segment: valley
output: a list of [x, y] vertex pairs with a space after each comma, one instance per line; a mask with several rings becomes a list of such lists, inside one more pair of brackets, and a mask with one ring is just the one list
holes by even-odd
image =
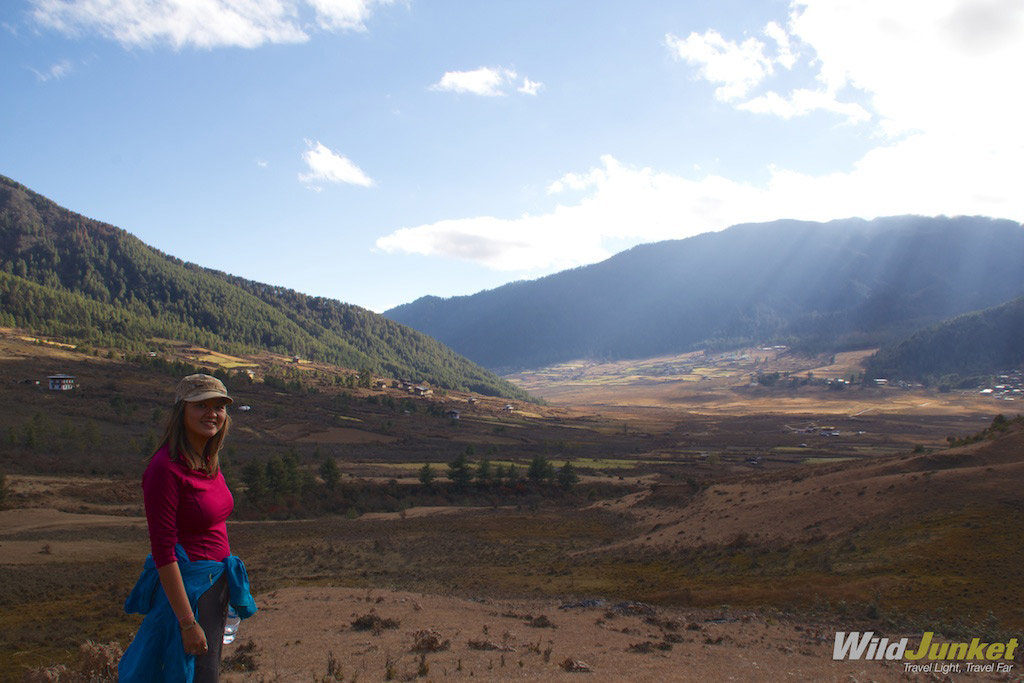
[[[828, 381], [857, 375], [865, 353], [807, 357], [780, 349], [660, 357], [641, 362], [569, 363], [507, 378], [544, 401], [535, 404], [442, 390], [418, 397], [390, 385], [360, 387], [351, 370], [277, 354], [216, 354], [192, 345], [164, 345], [156, 358], [101, 351], [92, 356], [8, 329], [0, 339], [0, 384], [4, 405], [0, 470], [6, 474], [7, 509], [0, 511], [0, 572], [6, 585], [0, 667], [4, 680], [17, 680], [30, 668], [75, 660], [77, 646], [86, 640], [126, 642], [139, 623], [119, 610], [148, 547], [138, 479], [178, 370], [230, 371], [228, 386], [238, 400], [224, 468], [237, 500], [231, 548], [247, 561], [258, 601], [270, 609], [243, 625], [254, 650], [255, 680], [325, 672], [327, 647], [345, 663], [346, 680], [378, 680], [392, 658], [411, 673], [418, 658], [402, 650], [403, 634], [362, 637], [337, 613], [334, 640], [298, 634], [286, 650], [285, 632], [301, 628], [303, 604], [368, 597], [403, 614], [402, 623], [428, 623], [454, 644], [426, 658], [444, 677], [509, 678], [494, 656], [465, 646], [464, 604], [494, 605], [494, 613], [545, 613], [558, 624], [557, 606], [582, 600], [643, 604], [657, 622], [695, 623], [694, 633], [599, 617], [573, 618], [574, 636], [551, 631], [553, 655], [531, 650], [534, 634], [506, 625], [519, 677], [551, 679], [568, 674], [557, 665], [573, 657], [612, 675], [629, 646], [646, 641], [670, 645], [656, 654], [626, 654], [656, 672], [697, 654], [704, 639], [730, 641], [703, 664], [721, 671], [769, 645], [772, 671], [839, 678], [857, 665], [828, 660], [824, 640], [806, 643], [799, 634], [865, 627], [914, 635], [931, 628], [947, 634], [1010, 633], [1024, 626], [1024, 614], [1007, 592], [1024, 565], [1019, 513], [1023, 427], [1012, 419], [999, 431], [992, 420], [1004, 404], [974, 390], [945, 392], [913, 386], [831, 386]], [[290, 457], [305, 484], [257, 502], [247, 491], [246, 467]], [[445, 476], [458, 456], [520, 473], [458, 489]], [[538, 455], [557, 469], [570, 462], [580, 478], [570, 490], [525, 476]], [[50, 392], [32, 383], [58, 372], [76, 377], [74, 392]], [[342, 475], [336, 489], [326, 489], [321, 467], [330, 458]], [[437, 473], [429, 488], [417, 476], [425, 463]], [[756, 640], [744, 628], [761, 623], [768, 641]], [[980, 439], [949, 450], [952, 441], [981, 433]], [[432, 605], [428, 614], [407, 611], [412, 603]], [[287, 378], [280, 387], [259, 380], [267, 375]], [[483, 613], [478, 629], [502, 622]]]

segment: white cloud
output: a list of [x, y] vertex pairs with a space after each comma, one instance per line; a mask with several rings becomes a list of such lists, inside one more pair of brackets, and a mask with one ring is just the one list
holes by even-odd
[[686, 60], [689, 64], [700, 65], [699, 74], [709, 82], [722, 84], [715, 92], [716, 97], [723, 101], [731, 101], [745, 96], [750, 89], [758, 85], [773, 71], [772, 62], [765, 54], [765, 44], [754, 38], [749, 38], [741, 44], [725, 40], [716, 30], [710, 30], [702, 34], [692, 33], [684, 40], [672, 34], [666, 35], [666, 43], [676, 57]]
[[524, 77], [522, 84], [517, 90], [518, 92], [529, 95], [536, 95], [543, 86], [543, 83], [531, 81], [529, 78]]
[[865, 122], [871, 119], [871, 114], [857, 103], [845, 103], [837, 101], [835, 97], [826, 92], [818, 90], [795, 89], [787, 99], [772, 91], [738, 104], [738, 109], [759, 113], [773, 114], [785, 119], [808, 115], [815, 111], [826, 111], [842, 115], [851, 123]]
[[[439, 81], [431, 86], [431, 90], [474, 94], [481, 96], [493, 97], [506, 95], [508, 89], [515, 86], [518, 75], [514, 70], [502, 67], [483, 67], [468, 71], [454, 71], [446, 72]], [[524, 77], [522, 83], [516, 90], [521, 93], [535, 96], [543, 84]]]
[[52, 65], [44, 71], [40, 71], [30, 67], [30, 69], [36, 76], [39, 81], [43, 82], [60, 79], [68, 75], [74, 71], [74, 66], [70, 60], [66, 59]]
[[311, 13], [318, 27], [324, 30], [362, 30], [376, 5], [389, 4], [392, 0], [31, 0], [34, 17], [40, 24], [70, 35], [95, 33], [129, 46], [169, 45], [177, 49], [185, 47], [210, 48], [228, 46], [251, 48], [268, 43], [294, 43], [307, 41], [309, 37], [303, 15]]
[[260, 168], [266, 168], [269, 166], [269, 162], [265, 160], [259, 159], [256, 161], [256, 165]]
[[373, 4], [390, 4], [392, 0], [340, 0], [305, 0], [315, 9], [318, 25], [325, 30], [355, 30], [362, 31], [366, 29], [365, 22], [371, 17]]
[[299, 180], [317, 191], [321, 189], [317, 183], [324, 182], [352, 184], [364, 187], [372, 187], [374, 183], [359, 167], [346, 157], [333, 151], [319, 142], [314, 143], [307, 141], [308, 150], [303, 153], [303, 158], [309, 169], [308, 173], [299, 174]]
[[[784, 218], [825, 221], [840, 217], [914, 214], [939, 215], [988, 215], [1024, 218], [1024, 199], [1019, 197], [1020, 171], [1008, 177], [981, 166], [984, 156], [950, 139], [948, 147], [936, 147], [919, 134], [868, 153], [851, 171], [814, 176], [772, 167], [767, 183], [757, 185], [712, 175], [693, 179], [622, 164], [611, 156], [602, 156], [602, 164], [583, 173], [569, 173], [548, 186], [552, 195], [573, 191], [584, 194], [571, 203], [559, 204], [549, 213], [506, 219], [489, 216], [449, 220], [398, 230], [377, 240], [376, 246], [384, 251], [453, 258], [475, 262], [495, 270], [540, 274], [596, 262], [611, 255], [608, 244], [637, 243], [683, 238], [745, 222], [761, 222]], [[953, 154], [969, 164], [953, 173], [945, 155]], [[973, 182], [980, 167], [982, 177]]]
[[786, 69], [792, 69], [796, 62], [796, 57], [793, 53], [789, 36], [783, 28], [777, 22], [769, 22], [764, 29], [764, 34], [773, 39], [776, 43], [778, 47], [778, 54], [775, 61]]

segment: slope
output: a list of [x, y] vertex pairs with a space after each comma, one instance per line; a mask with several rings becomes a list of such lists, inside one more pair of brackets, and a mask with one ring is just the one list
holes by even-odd
[[999, 306], [963, 315], [920, 331], [905, 339], [880, 350], [868, 361], [868, 376], [945, 382], [954, 384], [999, 371], [1024, 366], [1024, 296]]
[[262, 349], [308, 357], [349, 367], [426, 380], [442, 387], [523, 399], [524, 393], [427, 336], [361, 308], [231, 276], [176, 259], [150, 247], [119, 228], [74, 213], [0, 175], [0, 324], [12, 325], [95, 344], [141, 350], [151, 336], [178, 339], [232, 352]]

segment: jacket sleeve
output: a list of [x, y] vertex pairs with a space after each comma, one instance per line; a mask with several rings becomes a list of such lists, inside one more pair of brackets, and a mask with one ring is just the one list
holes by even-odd
[[153, 559], [156, 567], [161, 567], [176, 561], [174, 547], [178, 541], [177, 522], [177, 510], [183, 483], [181, 475], [176, 471], [177, 465], [169, 460], [158, 456], [152, 459], [143, 476], [143, 496]]

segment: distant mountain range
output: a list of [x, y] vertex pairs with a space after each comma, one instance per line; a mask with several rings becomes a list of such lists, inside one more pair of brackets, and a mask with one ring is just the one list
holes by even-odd
[[120, 228], [75, 214], [10, 179], [0, 176], [0, 325], [20, 327], [89, 344], [143, 350], [149, 347], [151, 337], [181, 340], [224, 351], [244, 353], [262, 349], [428, 382], [440, 387], [524, 399], [526, 393], [428, 336], [359, 307], [243, 279], [182, 261], [150, 247]]
[[641, 245], [596, 264], [467, 296], [445, 299], [429, 296], [387, 311], [384, 315], [435, 337], [472, 360], [500, 372], [580, 358], [640, 358], [695, 349], [782, 342], [811, 352], [889, 344], [953, 316], [994, 306], [1024, 295], [1024, 227], [1016, 222], [978, 217], [937, 218], [902, 216], [870, 220], [850, 219], [819, 223], [785, 220], [762, 224], [746, 224], [685, 239]]

